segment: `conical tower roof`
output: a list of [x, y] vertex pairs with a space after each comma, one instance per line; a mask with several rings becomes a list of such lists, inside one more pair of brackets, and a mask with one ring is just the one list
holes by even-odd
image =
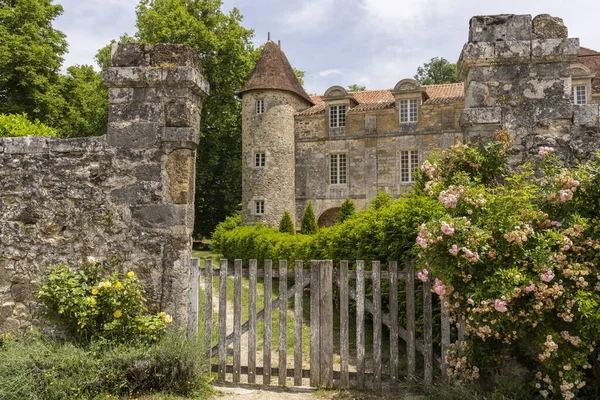
[[272, 41], [268, 41], [265, 45], [261, 55], [256, 65], [250, 78], [245, 84], [240, 92], [241, 93], [252, 90], [265, 89], [273, 89], [289, 91], [299, 96], [312, 106], [314, 104], [310, 97], [302, 87], [295, 74], [287, 58], [284, 53], [277, 44]]

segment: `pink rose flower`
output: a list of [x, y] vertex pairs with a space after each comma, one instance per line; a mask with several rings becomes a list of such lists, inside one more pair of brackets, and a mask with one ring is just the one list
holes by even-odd
[[526, 287], [525, 286], [525, 290], [528, 294], [529, 293], [535, 290], [536, 286], [533, 282], [534, 281], [529, 281], [530, 285]]
[[567, 251], [571, 248], [570, 247], [569, 245], [565, 245], [562, 247], [562, 251]]
[[454, 256], [458, 256], [457, 255], [459, 251], [458, 247], [456, 246], [458, 245], [452, 245], [452, 247], [449, 251], [450, 254]]
[[575, 187], [579, 185], [580, 183], [580, 182], [576, 180], [572, 180], [571, 182], [571, 186]]
[[498, 311], [503, 313], [507, 311], [506, 302], [502, 300], [498, 299], [495, 300], [494, 308]]
[[469, 305], [473, 305], [474, 303], [473, 299], [469, 298], [467, 301], [467, 302]]
[[567, 201], [572, 200], [573, 196], [573, 192], [570, 190], [561, 190], [560, 189], [559, 194], [560, 201], [564, 202]]
[[442, 281], [437, 278], [436, 277], [435, 282], [433, 288], [434, 292], [440, 296], [443, 296], [446, 292], [446, 288]]
[[422, 271], [417, 273], [417, 275], [418, 279], [422, 281], [422, 282], [426, 282], [428, 279], [428, 271], [427, 269], [423, 269]]
[[453, 227], [445, 222], [442, 222], [441, 224], [441, 228], [442, 232], [446, 235], [452, 236], [453, 235], [455, 230], [454, 229]]
[[539, 148], [539, 154], [542, 158], [546, 157], [549, 153], [553, 152], [556, 150], [552, 147], [543, 146]]
[[560, 227], [563, 225], [559, 222], [557, 221], [553, 221], [552, 220], [551, 225], [556, 227]]
[[416, 241], [417, 244], [423, 248], [425, 248], [427, 247], [427, 243], [425, 239], [419, 236], [417, 236]]
[[472, 215], [473, 212], [470, 208], [468, 211], [467, 209], [467, 214], [470, 215]]
[[544, 273], [540, 275], [541, 280], [547, 283], [551, 281], [554, 277], [555, 275], [550, 271]]

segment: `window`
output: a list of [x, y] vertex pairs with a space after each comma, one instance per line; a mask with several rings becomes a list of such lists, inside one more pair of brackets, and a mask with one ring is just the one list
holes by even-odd
[[417, 122], [417, 116], [418, 108], [417, 110], [418, 104], [417, 99], [412, 99], [408, 100], [400, 100], [400, 122], [402, 123]]
[[265, 201], [263, 200], [257, 200], [259, 201], [255, 201], [255, 214], [259, 215], [263, 215], [265, 212]]
[[263, 114], [265, 111], [265, 107], [264, 100], [257, 100], [256, 103], [256, 114]]
[[571, 95], [571, 101], [573, 104], [577, 104], [579, 105], [583, 104], [587, 104], [586, 91], [586, 87], [584, 86], [572, 86]]
[[418, 151], [413, 150], [409, 151], [400, 151], [400, 179], [402, 183], [410, 183], [414, 182], [415, 175], [418, 165]]
[[346, 154], [330, 154], [330, 184], [347, 184], [347, 171]]
[[255, 154], [255, 162], [254, 166], [257, 167], [265, 167], [266, 163], [266, 154], [263, 152], [258, 152], [256, 153]]
[[345, 127], [346, 115], [346, 105], [338, 105], [334, 106], [330, 106], [330, 125], [329, 123], [330, 128]]

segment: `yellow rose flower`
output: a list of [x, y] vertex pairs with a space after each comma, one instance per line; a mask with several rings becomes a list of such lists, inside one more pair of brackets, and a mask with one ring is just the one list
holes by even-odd
[[129, 271], [127, 274], [128, 277], [132, 279], [135, 277], [135, 273], [133, 271]]
[[117, 281], [114, 285], [115, 290], [116, 290], [120, 289], [122, 285], [120, 281]]
[[120, 318], [122, 314], [120, 310], [116, 310], [113, 314], [114, 318]]
[[98, 288], [93, 288], [92, 292], [92, 296], [93, 294], [94, 296], [98, 294], [99, 292]]
[[87, 300], [90, 304], [95, 305], [96, 305], [96, 298], [92, 297], [88, 297]]
[[173, 318], [171, 317], [173, 316], [167, 315], [164, 318], [164, 322], [168, 324], [172, 323]]

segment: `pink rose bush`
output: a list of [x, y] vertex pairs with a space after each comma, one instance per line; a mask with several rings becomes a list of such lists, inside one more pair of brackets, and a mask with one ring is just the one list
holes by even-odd
[[508, 151], [512, 146], [509, 132], [499, 131], [493, 141], [480, 148], [460, 144], [446, 150], [430, 161], [421, 177], [421, 186], [428, 189], [425, 194], [443, 204], [446, 215], [436, 220], [424, 221], [419, 230], [419, 262], [428, 264], [428, 274], [434, 283], [431, 290], [442, 297], [454, 321], [465, 321], [468, 340], [453, 345], [448, 353], [449, 376], [462, 380], [475, 380], [483, 375], [492, 376], [502, 362], [512, 354], [531, 358], [529, 365], [538, 365], [527, 377], [537, 397], [558, 399], [589, 398], [586, 390], [600, 390], [600, 383], [595, 377], [600, 375], [599, 351], [600, 333], [600, 161], [590, 162], [571, 169], [562, 167], [555, 149], [548, 147], [539, 148], [540, 173], [533, 173], [533, 162], [513, 171], [507, 167]]

